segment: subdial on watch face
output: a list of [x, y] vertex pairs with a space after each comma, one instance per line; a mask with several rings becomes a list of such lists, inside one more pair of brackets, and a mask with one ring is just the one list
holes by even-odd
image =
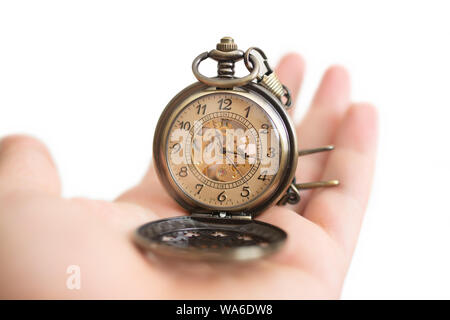
[[190, 103], [178, 114], [169, 131], [166, 153], [168, 166], [173, 179], [183, 193], [203, 206], [226, 210], [252, 201], [268, 190], [275, 175], [280, 155], [279, 148], [279, 136], [266, 112], [255, 102], [245, 97], [235, 94], [216, 93], [206, 95]]

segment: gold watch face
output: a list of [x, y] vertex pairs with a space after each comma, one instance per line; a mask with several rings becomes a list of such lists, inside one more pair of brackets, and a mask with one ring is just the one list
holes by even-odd
[[257, 102], [242, 95], [222, 92], [218, 92], [202, 96], [186, 105], [176, 116], [170, 125], [166, 139], [166, 160], [171, 177], [179, 188], [190, 198], [204, 207], [216, 210], [228, 210], [250, 203], [268, 191], [278, 171], [281, 156], [279, 134], [271, 118]]

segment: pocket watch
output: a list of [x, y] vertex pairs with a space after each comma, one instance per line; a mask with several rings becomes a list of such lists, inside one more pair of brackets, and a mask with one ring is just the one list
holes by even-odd
[[[223, 37], [213, 50], [201, 54], [193, 60], [192, 71], [198, 81], [178, 93], [165, 108], [157, 124], [153, 144], [154, 165], [159, 178], [166, 191], [187, 211], [189, 215], [154, 221], [141, 226], [135, 231], [134, 239], [138, 246], [157, 255], [200, 260], [239, 261], [261, 258], [274, 252], [285, 242], [287, 235], [281, 228], [254, 219], [272, 205], [296, 204], [300, 199], [299, 190], [312, 188], [335, 186], [339, 182], [335, 180], [296, 184], [295, 175], [298, 157], [318, 152], [333, 150], [333, 146], [298, 151], [295, 128], [286, 111], [292, 105], [289, 89], [281, 83], [272, 69], [264, 52], [255, 46], [245, 51], [239, 50], [232, 37]], [[208, 78], [199, 71], [200, 63], [209, 58], [218, 62], [218, 76]], [[249, 73], [242, 77], [235, 77], [235, 63], [243, 61]]]

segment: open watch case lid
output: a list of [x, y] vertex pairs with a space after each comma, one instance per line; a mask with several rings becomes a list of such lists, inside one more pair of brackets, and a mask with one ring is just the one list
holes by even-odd
[[225, 261], [242, 261], [260, 258], [274, 252], [283, 244], [287, 237], [286, 233], [281, 229], [270, 224], [255, 220], [228, 216], [224, 213], [220, 214], [204, 216], [206, 214], [177, 217], [159, 220], [145, 224], [137, 229], [135, 235], [135, 241], [143, 248], [163, 256], [181, 258], [192, 260]]

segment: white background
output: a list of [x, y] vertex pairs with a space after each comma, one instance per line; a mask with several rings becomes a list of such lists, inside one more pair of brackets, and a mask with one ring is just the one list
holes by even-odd
[[381, 131], [378, 162], [374, 189], [356, 253], [344, 289], [343, 298], [450, 298], [450, 212], [449, 207], [450, 155], [448, 150], [450, 134], [450, 8], [445, 1], [261, 1], [170, 1], [0, 1], [0, 136], [20, 132], [35, 135], [47, 143], [55, 158], [63, 179], [64, 195], [111, 199], [140, 179], [149, 164], [154, 127], [160, 113], [171, 97], [194, 80], [190, 69], [192, 60], [199, 53], [213, 48], [218, 39], [225, 35], [233, 36], [242, 48], [255, 45], [264, 48], [274, 64], [286, 51], [299, 51], [307, 61], [307, 73], [299, 105], [299, 115], [305, 111], [323, 71], [329, 64], [338, 63], [347, 66], [352, 75], [354, 100], [373, 102], [379, 108]]

